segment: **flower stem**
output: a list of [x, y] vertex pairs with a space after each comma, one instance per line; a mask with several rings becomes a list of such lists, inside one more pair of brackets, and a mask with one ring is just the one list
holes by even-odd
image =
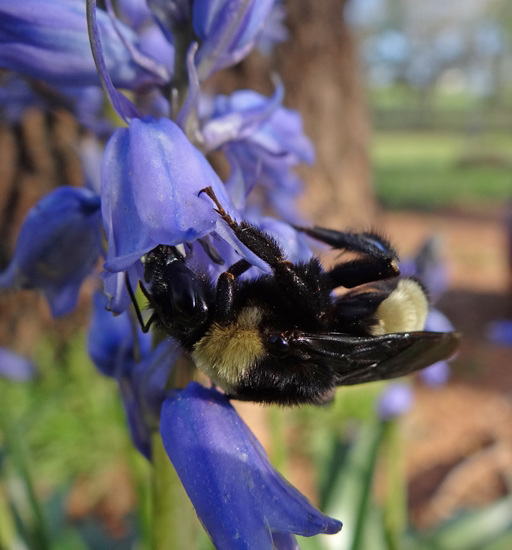
[[152, 550], [175, 550], [179, 548], [190, 550], [197, 548], [197, 520], [195, 511], [182, 485], [180, 480], [169, 459], [163, 446], [159, 433], [154, 433], [152, 441], [153, 463], [153, 471], [151, 487], [152, 497]]
[[404, 470], [402, 442], [398, 421], [390, 421], [386, 424], [384, 438], [384, 443], [386, 454], [386, 473], [387, 485], [385, 507], [384, 515], [385, 519], [386, 539], [390, 550], [399, 550], [401, 547], [401, 537], [405, 530], [407, 522], [407, 491]]

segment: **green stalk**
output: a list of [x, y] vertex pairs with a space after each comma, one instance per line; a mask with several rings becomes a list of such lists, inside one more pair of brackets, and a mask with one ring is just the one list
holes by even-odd
[[287, 449], [285, 429], [285, 424], [283, 410], [275, 406], [267, 408], [267, 424], [270, 434], [270, 460], [274, 467], [281, 472], [286, 470], [287, 462]]
[[182, 549], [193, 550], [197, 548], [197, 520], [195, 511], [183, 487], [181, 482], [168, 457], [162, 443], [160, 433], [154, 433], [152, 443], [153, 467], [151, 487], [152, 519], [152, 550], [171, 550]]
[[368, 435], [370, 436], [366, 444], [366, 458], [361, 461], [360, 480], [361, 484], [357, 501], [353, 503], [356, 510], [356, 524], [352, 541], [351, 550], [359, 550], [363, 549], [363, 538], [365, 525], [368, 518], [368, 510], [370, 497], [378, 454], [379, 449], [385, 429], [383, 421], [376, 426], [376, 428]]
[[404, 471], [403, 450], [398, 421], [388, 421], [385, 426], [384, 443], [386, 458], [386, 499], [384, 505], [384, 512], [385, 534], [389, 550], [400, 550], [401, 546], [401, 539], [406, 527], [407, 519], [407, 492]]

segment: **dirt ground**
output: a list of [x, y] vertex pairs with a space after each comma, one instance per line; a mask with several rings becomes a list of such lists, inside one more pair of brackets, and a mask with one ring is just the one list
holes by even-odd
[[409, 484], [409, 499], [413, 521], [419, 526], [426, 527], [451, 516], [460, 508], [482, 505], [510, 492], [512, 474], [512, 348], [490, 345], [486, 338], [486, 326], [492, 320], [512, 317], [511, 280], [507, 254], [507, 241], [504, 223], [506, 213], [503, 207], [483, 207], [428, 213], [388, 212], [384, 217], [384, 227], [393, 242], [399, 243], [401, 254], [411, 254], [432, 232], [440, 235], [444, 243], [444, 251], [450, 272], [450, 287], [438, 305], [463, 335], [460, 353], [452, 363], [453, 371], [450, 382], [442, 389], [425, 388], [417, 384], [417, 404], [404, 421], [404, 433], [406, 438]]

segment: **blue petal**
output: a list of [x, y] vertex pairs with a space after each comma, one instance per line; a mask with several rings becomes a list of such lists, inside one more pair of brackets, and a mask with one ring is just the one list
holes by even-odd
[[191, 4], [190, 0], [146, 0], [148, 5], [152, 12], [156, 20], [169, 41], [172, 42], [174, 38], [173, 33], [177, 25], [189, 24], [191, 8]]
[[36, 288], [41, 289], [48, 299], [54, 316], [62, 315], [72, 310], [76, 304], [79, 289], [84, 279], [92, 272], [101, 252], [100, 213], [100, 199], [94, 192], [83, 188], [60, 187], [43, 198], [29, 212], [20, 232], [14, 255], [7, 269], [0, 276], [0, 287]]
[[149, 459], [151, 455], [151, 434], [158, 421], [162, 404], [166, 395], [166, 386], [173, 365], [179, 352], [175, 343], [169, 339], [164, 340], [155, 349], [151, 351], [151, 333], [143, 334], [135, 319], [130, 317], [126, 312], [116, 316], [106, 309], [107, 299], [103, 294], [97, 292], [94, 298], [93, 316], [90, 324], [88, 345], [89, 355], [99, 370], [105, 375], [115, 378], [118, 382], [131, 436], [136, 448]]
[[138, 29], [152, 22], [152, 13], [147, 5], [146, 0], [119, 0], [115, 3], [120, 14], [121, 19], [127, 23], [131, 28]]
[[[97, 367], [104, 375], [112, 377], [120, 376], [123, 369], [118, 366], [127, 358], [134, 362], [134, 332], [130, 318], [126, 313], [115, 316], [107, 309], [107, 298], [100, 292], [96, 292], [93, 301], [93, 314], [89, 331], [88, 347], [89, 355]], [[149, 354], [151, 346], [151, 333], [144, 334], [137, 330], [138, 338], [138, 352], [141, 357], [145, 357]]]
[[236, 92], [229, 97], [221, 95], [215, 97], [210, 120], [202, 127], [202, 134], [205, 141], [205, 145], [208, 150], [214, 150], [229, 141], [240, 140], [251, 137], [265, 124], [280, 105], [284, 96], [284, 88], [281, 82], [278, 82], [273, 96], [269, 99], [255, 92], [247, 90]]
[[[98, 73], [99, 79], [113, 108], [120, 118], [126, 122], [133, 117], [140, 116], [138, 109], [129, 99], [117, 90], [106, 62], [106, 50], [109, 44], [104, 42], [101, 37], [99, 21], [100, 13], [97, 14], [96, 5], [96, 0], [86, 0], [86, 11], [88, 35], [90, 43], [91, 53]], [[119, 27], [113, 25], [114, 31], [117, 31]]]
[[163, 403], [160, 427], [164, 446], [192, 502], [201, 521], [217, 548], [268, 550], [273, 548], [272, 533], [310, 535], [321, 533], [333, 534], [341, 529], [341, 523], [322, 514], [297, 490], [286, 481], [270, 464], [264, 450], [230, 404], [227, 398], [215, 390], [209, 390], [196, 383], [192, 383], [185, 389]]
[[136, 448], [147, 458], [151, 461], [151, 441], [152, 435], [157, 429], [162, 405], [167, 394], [166, 389], [170, 374], [175, 361], [179, 353], [178, 348], [172, 340], [168, 339], [162, 342], [141, 361], [135, 363], [125, 362], [125, 372], [118, 380], [122, 399], [126, 414], [132, 440]]
[[233, 213], [231, 203], [221, 182], [206, 159], [189, 141], [176, 124], [167, 119], [133, 119], [128, 127], [117, 130], [107, 144], [102, 162], [102, 209], [103, 221], [108, 240], [106, 270], [121, 271], [159, 244], [176, 245], [205, 235], [214, 229], [218, 219], [210, 201], [198, 193], [205, 187], [212, 186], [216, 195], [228, 212]]
[[[1, 0], [0, 5], [0, 66], [10, 69], [55, 85], [98, 86], [100, 82], [89, 44], [85, 12], [85, 3], [77, 0], [54, 0], [43, 7], [40, 0]], [[104, 54], [109, 72], [115, 85], [124, 88], [134, 89], [152, 77], [134, 63], [128, 51], [116, 32], [107, 14], [98, 10], [98, 23], [100, 35], [105, 46]], [[131, 29], [119, 23], [126, 40], [135, 45], [137, 38]]]
[[26, 108], [32, 106], [39, 108], [44, 107], [44, 100], [37, 94], [33, 91], [26, 81], [18, 76], [11, 73], [12, 74], [3, 75], [2, 84], [0, 87], [0, 104], [2, 117], [10, 124], [14, 124], [18, 122]]
[[314, 151], [311, 141], [304, 135], [301, 116], [297, 111], [279, 106], [282, 100], [283, 90], [282, 85], [278, 84], [273, 97], [268, 98], [252, 90], [240, 90], [228, 96], [218, 95], [214, 100], [211, 124], [237, 114], [245, 118], [249, 117], [259, 124], [251, 127], [246, 124], [247, 128], [245, 132], [232, 138], [237, 140], [246, 139], [253, 142], [269, 155], [274, 156], [286, 155], [290, 157], [287, 161], [296, 163], [300, 161], [310, 163], [314, 162]]
[[140, 281], [143, 281], [144, 268], [141, 261], [137, 261], [124, 271], [120, 272], [111, 272], [104, 270], [101, 274], [104, 284], [104, 292], [108, 300], [107, 309], [115, 314], [123, 313], [131, 304], [131, 299], [126, 286], [126, 276], [128, 276], [132, 289], [136, 289]]
[[273, 548], [276, 550], [301, 550], [296, 539], [295, 536], [289, 534], [277, 533], [277, 532], [272, 534]]
[[[314, 162], [314, 150], [311, 142], [303, 133], [301, 116], [296, 112], [279, 105], [281, 92], [279, 85], [273, 98], [269, 99], [251, 90], [238, 91], [229, 96], [218, 96], [214, 99], [210, 113], [203, 112], [203, 124], [202, 131], [207, 149], [220, 146], [228, 158], [232, 167], [236, 166], [242, 176], [239, 180], [245, 182], [245, 192], [247, 196], [256, 183], [264, 188], [268, 202], [284, 217], [291, 221], [298, 222], [299, 218], [292, 200], [300, 191], [302, 186], [301, 180], [294, 174], [293, 168], [301, 162]], [[201, 107], [205, 108], [205, 101]], [[241, 194], [238, 189], [237, 196]]]
[[193, 7], [193, 24], [195, 33], [201, 41], [201, 47], [198, 53], [198, 73], [201, 80], [205, 79], [215, 71], [238, 62], [249, 53], [262, 30], [266, 19], [275, 0], [195, 0]]
[[266, 19], [265, 23], [256, 43], [256, 47], [263, 55], [268, 56], [270, 55], [276, 43], [285, 41], [288, 37], [289, 33], [284, 23], [286, 12], [284, 7], [279, 0], [276, 0], [271, 11]]
[[178, 349], [172, 341], [166, 340], [162, 342], [141, 361], [134, 363], [127, 360], [124, 364], [124, 373], [118, 380], [122, 399], [132, 440], [135, 446], [147, 459], [151, 461], [151, 442], [152, 434], [157, 428], [161, 407], [166, 395], [166, 387], [173, 364], [178, 354]]
[[36, 369], [34, 364], [28, 359], [10, 350], [0, 347], [0, 377], [2, 377], [17, 381], [25, 381], [33, 379], [36, 374]]

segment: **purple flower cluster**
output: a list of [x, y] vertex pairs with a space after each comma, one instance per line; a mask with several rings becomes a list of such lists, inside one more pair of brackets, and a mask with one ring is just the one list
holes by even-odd
[[[108, 141], [101, 156], [100, 182], [94, 152], [99, 144], [83, 143], [85, 187], [59, 187], [37, 203], [23, 224], [12, 261], [0, 276], [0, 288], [39, 288], [56, 317], [74, 310], [83, 281], [92, 275], [98, 282], [89, 334], [89, 354], [101, 373], [117, 380], [134, 445], [151, 460], [151, 435], [159, 429], [165, 448], [206, 530], [218, 548], [296, 548], [295, 534], [307, 536], [340, 531], [341, 523], [322, 514], [272, 468], [264, 450], [221, 392], [192, 383], [180, 392], [167, 387], [179, 349], [171, 339], [153, 347], [150, 335], [142, 333], [130, 304], [126, 278], [134, 288], [143, 277], [142, 257], [157, 245], [182, 246], [191, 265], [217, 277], [221, 269], [204, 250], [215, 249], [227, 266], [242, 257], [255, 266], [251, 271], [269, 268], [241, 244], [225, 226], [200, 189], [212, 187], [223, 208], [236, 220], [247, 220], [269, 232], [288, 250], [291, 261], [309, 258], [311, 252], [291, 224], [263, 215], [262, 207], [270, 205], [291, 222], [297, 217], [291, 199], [301, 186], [292, 169], [300, 162], [313, 162], [313, 147], [303, 132], [299, 114], [282, 106], [283, 88], [279, 82], [270, 99], [250, 90], [238, 90], [230, 96], [207, 97], [202, 90], [203, 82], [216, 71], [237, 63], [258, 44], [268, 52], [273, 40], [285, 38], [282, 6], [273, 0], [117, 0], [115, 13], [111, 0], [105, 0], [106, 10], [97, 9], [95, 0], [51, 0], [43, 5], [37, 0], [5, 0], [0, 3], [0, 67], [9, 70], [0, 97], [0, 115], [14, 122], [29, 104], [48, 109], [50, 104], [36, 93], [38, 82], [51, 92], [52, 103], [62, 101], [89, 130]], [[32, 365], [2, 350], [3, 373], [23, 380], [33, 375]], [[229, 179], [223, 183], [205, 156], [212, 151], [224, 154], [232, 170]], [[104, 116], [101, 88], [125, 126], [116, 130]], [[257, 186], [261, 188], [257, 201], [251, 191]], [[119, 90], [130, 90], [130, 99]]]

